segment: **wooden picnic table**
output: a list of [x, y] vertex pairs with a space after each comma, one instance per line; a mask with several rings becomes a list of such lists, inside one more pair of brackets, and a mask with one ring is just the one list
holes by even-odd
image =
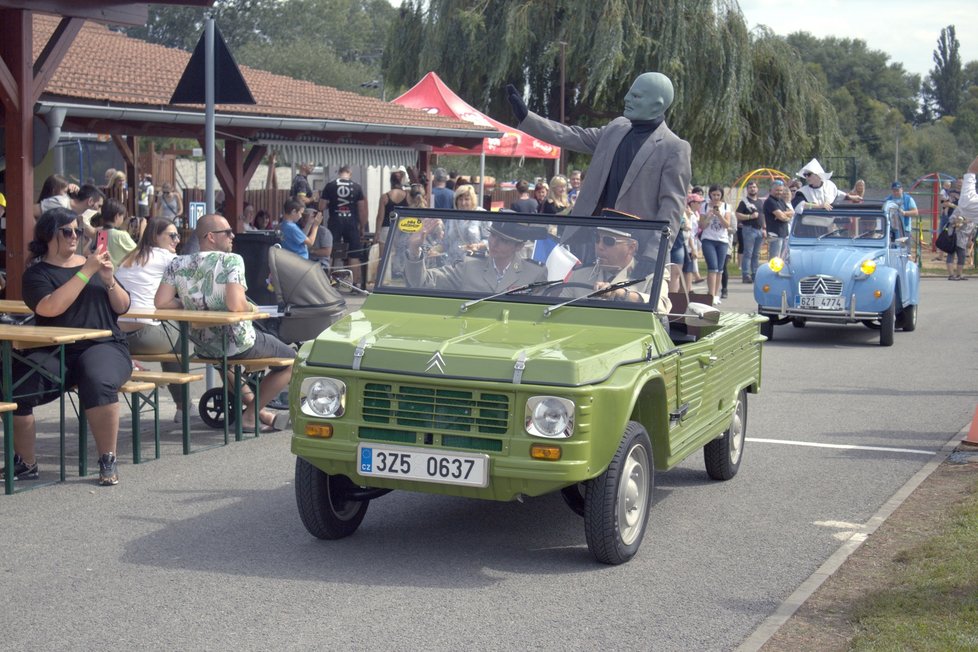
[[[0, 324], [0, 357], [2, 361], [2, 393], [3, 402], [14, 402], [15, 389], [12, 374], [12, 365], [16, 350], [49, 346], [57, 347], [57, 354], [59, 358], [59, 372], [57, 380], [61, 387], [60, 410], [60, 480], [65, 481], [65, 413], [64, 398], [66, 373], [64, 355], [64, 345], [79, 341], [109, 337], [113, 334], [110, 330], [45, 326], [32, 326]], [[13, 446], [13, 412], [3, 412], [4, 434], [4, 463], [12, 472], [14, 451]], [[4, 480], [5, 494], [14, 494], [14, 481], [12, 473], [7, 473]], [[28, 371], [27, 376], [45, 372], [35, 369]], [[24, 379], [18, 378], [18, 383]]]
[[[177, 309], [132, 309], [121, 317], [176, 322], [179, 327], [179, 355], [182, 373], [189, 373], [191, 360], [189, 331], [191, 327], [213, 327], [269, 318], [272, 314], [265, 312], [237, 312]], [[181, 395], [184, 408], [182, 414], [183, 452], [188, 455], [191, 451], [190, 442], [190, 384], [183, 384], [181, 388]], [[242, 406], [240, 393], [235, 394], [233, 407], [228, 405], [227, 383], [223, 382], [225, 414], [224, 427], [225, 446], [229, 441], [229, 429], [227, 415], [231, 407], [239, 414]], [[240, 440], [242, 436], [241, 420], [237, 419], [235, 423], [235, 438]], [[226, 374], [227, 366], [226, 353], [221, 356], [222, 372]], [[222, 341], [222, 351], [227, 352], [226, 334]], [[256, 417], [256, 429], [261, 420]]]

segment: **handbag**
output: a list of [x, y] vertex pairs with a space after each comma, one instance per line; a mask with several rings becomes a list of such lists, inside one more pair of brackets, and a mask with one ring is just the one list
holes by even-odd
[[936, 248], [947, 253], [954, 253], [956, 246], [956, 230], [946, 227], [938, 235], [934, 243]]

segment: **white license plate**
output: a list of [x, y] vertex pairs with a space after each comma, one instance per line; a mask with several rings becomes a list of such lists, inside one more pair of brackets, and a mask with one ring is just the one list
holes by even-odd
[[841, 296], [815, 295], [805, 295], [800, 297], [799, 308], [809, 308], [829, 310], [842, 310], [844, 307], [844, 298]]
[[358, 447], [359, 475], [367, 477], [376, 476], [408, 480], [480, 487], [487, 487], [489, 455], [461, 455], [451, 452], [434, 449], [424, 449], [360, 443]]

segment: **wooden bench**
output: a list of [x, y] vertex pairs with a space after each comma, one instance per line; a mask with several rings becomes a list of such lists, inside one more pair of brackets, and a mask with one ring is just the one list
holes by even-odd
[[[155, 452], [155, 460], [160, 458], [160, 440], [158, 387], [157, 383], [146, 380], [130, 379], [120, 386], [119, 393], [124, 395], [131, 414], [132, 430], [133, 463], [138, 464], [142, 463], [141, 450], [141, 415], [146, 407], [152, 408]], [[76, 412], [79, 420], [79, 476], [86, 477], [88, 472], [87, 443], [87, 435], [88, 429], [84, 409], [79, 400]], [[70, 391], [77, 392], [77, 388], [70, 388]]]
[[180, 363], [180, 355], [173, 353], [165, 353], [163, 354], [137, 354], [131, 355], [131, 359], [141, 362], [165, 362]]
[[[227, 359], [228, 366], [239, 366], [247, 373], [252, 373], [263, 370], [269, 367], [279, 367], [292, 366], [294, 363], [294, 358], [269, 357], [267, 358]], [[193, 363], [210, 365], [218, 367], [222, 365], [222, 359], [200, 358], [192, 358]]]
[[184, 373], [180, 372], [169, 372], [146, 370], [133, 370], [131, 377], [132, 381], [150, 382], [157, 385], [184, 384], [203, 380], [205, 374], [193, 372]]

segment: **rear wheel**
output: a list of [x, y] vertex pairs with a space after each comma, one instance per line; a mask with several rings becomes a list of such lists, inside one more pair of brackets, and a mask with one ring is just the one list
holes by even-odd
[[894, 341], [896, 304], [895, 296], [890, 307], [881, 315], [880, 322], [880, 338], [879, 342], [881, 346], [892, 346]]
[[900, 315], [900, 327], [905, 332], [911, 332], [915, 330], [917, 322], [917, 304], [913, 304], [905, 307]]
[[369, 505], [369, 500], [349, 500], [346, 496], [357, 488], [345, 475], [329, 475], [302, 458], [297, 456], [295, 471], [295, 492], [298, 510], [303, 524], [309, 533], [320, 539], [339, 539], [351, 535], [360, 526]]
[[803, 317], [796, 317], [792, 319], [792, 325], [796, 328], [803, 328], [807, 325], [807, 320]]
[[616, 453], [604, 473], [587, 483], [585, 499], [585, 530], [588, 547], [598, 561], [608, 564], [621, 564], [632, 558], [638, 550], [644, 536], [651, 507], [654, 484], [654, 473], [652, 447], [648, 434], [642, 426], [635, 422], [629, 422]]
[[717, 480], [728, 480], [734, 477], [738, 472], [742, 457], [746, 434], [747, 418], [747, 396], [745, 390], [741, 390], [738, 396], [737, 401], [730, 425], [721, 437], [710, 442], [704, 447], [704, 458], [707, 472], [710, 478]]

